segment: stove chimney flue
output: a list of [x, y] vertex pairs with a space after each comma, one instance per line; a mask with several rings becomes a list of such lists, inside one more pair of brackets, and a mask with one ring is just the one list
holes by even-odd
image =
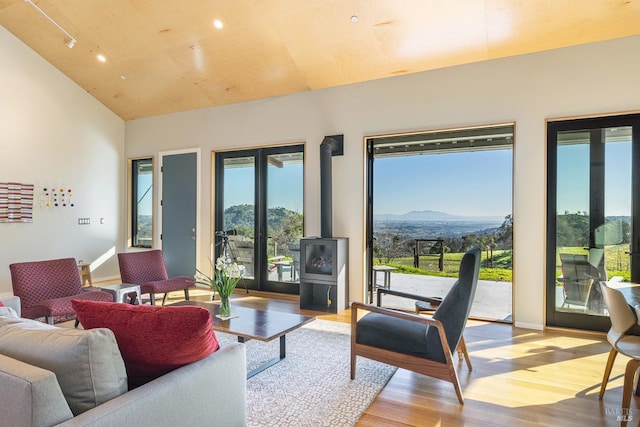
[[336, 135], [334, 136], [326, 136], [320, 145], [320, 169], [321, 221], [321, 237], [326, 238], [333, 237], [332, 228], [332, 155], [341, 155], [343, 151], [343, 135]]

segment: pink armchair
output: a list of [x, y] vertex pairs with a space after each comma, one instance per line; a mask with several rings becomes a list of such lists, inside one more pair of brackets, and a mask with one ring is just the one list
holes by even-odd
[[169, 278], [167, 272], [162, 252], [161, 250], [149, 250], [151, 251], [119, 253], [118, 258], [122, 283], [136, 284], [141, 286], [141, 294], [150, 294], [151, 305], [155, 305], [155, 294], [160, 293], [164, 294], [162, 305], [164, 305], [166, 298], [168, 292], [184, 290], [185, 299], [189, 301], [189, 288], [195, 284], [193, 277], [185, 276], [178, 276], [173, 278]]
[[15, 263], [9, 266], [11, 274], [13, 291], [16, 296], [20, 297], [22, 317], [34, 319], [44, 317], [49, 324], [53, 324], [54, 316], [74, 315], [75, 313], [71, 305], [71, 300], [76, 299], [111, 302], [113, 299], [111, 295], [105, 292], [93, 290], [83, 290], [77, 264], [75, 258], [66, 258], [62, 259]]

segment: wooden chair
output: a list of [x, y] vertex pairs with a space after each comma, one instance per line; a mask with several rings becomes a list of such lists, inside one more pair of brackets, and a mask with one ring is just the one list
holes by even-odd
[[[352, 303], [351, 322], [351, 378], [355, 379], [356, 369], [356, 356], [365, 357], [450, 382], [454, 385], [459, 402], [463, 405], [464, 401], [451, 351], [458, 347], [471, 308], [477, 285], [481, 254], [479, 248], [473, 248], [464, 255], [459, 268], [459, 278], [435, 312], [432, 318], [371, 305], [359, 303]], [[358, 310], [369, 312], [358, 321]]]
[[626, 366], [624, 380], [622, 404], [622, 414], [628, 414], [630, 405], [631, 397], [634, 387], [634, 380], [637, 372], [640, 367], [640, 336], [632, 335], [627, 335], [626, 332], [637, 323], [636, 316], [623, 295], [619, 290], [609, 287], [607, 283], [601, 281], [600, 285], [609, 314], [612, 325], [607, 335], [607, 339], [612, 347], [607, 362], [604, 373], [599, 395], [599, 399], [602, 399], [605, 392], [607, 383], [615, 360], [618, 352], [630, 358]]

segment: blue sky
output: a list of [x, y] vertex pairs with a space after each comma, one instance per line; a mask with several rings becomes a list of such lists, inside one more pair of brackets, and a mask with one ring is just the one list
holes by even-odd
[[[560, 146], [558, 152], [558, 175], [557, 212], [562, 213], [566, 211], [573, 213], [578, 212], [589, 211], [589, 146], [585, 144]], [[628, 216], [631, 211], [631, 142], [609, 142], [606, 144], [605, 159], [605, 216], [619, 215]]]
[[[431, 210], [466, 216], [505, 216], [511, 213], [512, 200], [512, 150], [485, 151], [415, 156], [376, 158], [374, 164], [374, 214], [402, 214], [412, 210]], [[558, 153], [558, 188], [557, 209], [559, 213], [589, 211], [589, 146], [585, 144], [561, 146]], [[631, 215], [631, 143], [623, 142], [606, 142], [605, 187], [605, 215]]]
[[512, 212], [512, 150], [494, 150], [473, 152], [378, 158], [374, 159], [374, 214], [401, 214], [414, 210], [431, 210], [466, 216], [491, 216], [504, 217]]
[[[466, 216], [494, 216], [502, 218], [512, 212], [512, 149], [473, 152], [396, 157], [376, 158], [374, 164], [374, 177], [375, 183], [374, 214], [401, 214], [414, 210], [431, 210]], [[588, 184], [589, 162], [588, 145], [581, 144], [560, 147], [558, 158], [558, 212], [575, 212], [588, 210]], [[630, 142], [608, 142], [606, 146], [605, 185], [606, 215], [630, 215], [631, 203], [630, 193], [631, 173]], [[268, 180], [269, 190], [269, 206], [286, 208], [298, 212], [302, 212], [303, 176], [303, 164], [290, 164], [282, 168], [270, 167]], [[253, 168], [227, 168], [225, 183], [225, 205], [253, 204], [254, 185]]]
[[[296, 212], [303, 212], [303, 163], [293, 163], [281, 168], [270, 166], [268, 170], [268, 207], [283, 207]], [[244, 167], [242, 168], [229, 168], [225, 170], [225, 207], [243, 204], [254, 204], [254, 168]]]
[[139, 174], [138, 179], [139, 197], [143, 197], [139, 200], [138, 207], [138, 215], [152, 215], [152, 190], [146, 191], [152, 186], [153, 173], [146, 173], [144, 174]]

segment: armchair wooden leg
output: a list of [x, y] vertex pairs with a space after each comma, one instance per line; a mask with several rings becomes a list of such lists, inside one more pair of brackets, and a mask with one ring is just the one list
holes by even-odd
[[189, 289], [187, 288], [184, 289], [185, 300], [188, 301], [189, 301]]
[[155, 306], [155, 295], [152, 291], [150, 294], [150, 304], [153, 306]]
[[633, 392], [633, 388], [636, 371], [640, 368], [640, 360], [636, 359], [631, 359], [626, 365], [623, 390], [622, 409], [622, 414], [629, 414], [629, 410], [630, 406], [631, 396]]
[[358, 311], [356, 306], [352, 304], [351, 311], [351, 322], [350, 353], [350, 379], [353, 380], [355, 379], [356, 369], [356, 356], [355, 352], [356, 338], [357, 323]]
[[166, 293], [164, 293], [161, 305], [164, 306], [167, 298], [168, 292]]
[[453, 384], [460, 404], [464, 405], [464, 399], [459, 381], [457, 375], [454, 375], [451, 381]]
[[604, 373], [600, 390], [599, 394], [599, 398], [601, 401], [606, 390], [606, 386], [615, 360], [618, 353], [616, 349], [612, 348], [609, 354]]
[[460, 360], [465, 359], [467, 366], [470, 371], [472, 370], [472, 367], [469, 355], [467, 349], [465, 341], [463, 336], [462, 336], [459, 344], [457, 349], [459, 357]]
[[351, 380], [355, 379], [356, 365], [356, 357], [352, 348], [351, 353], [350, 373], [350, 378]]

